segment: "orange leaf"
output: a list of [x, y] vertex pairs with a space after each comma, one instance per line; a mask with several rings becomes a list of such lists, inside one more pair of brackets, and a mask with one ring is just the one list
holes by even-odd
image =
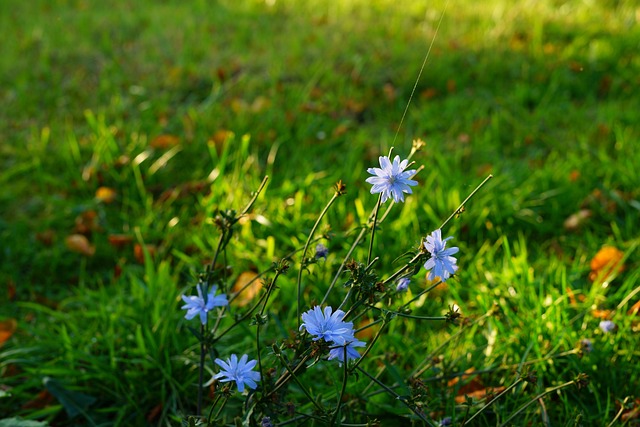
[[640, 300], [634, 304], [628, 311], [628, 314], [631, 315], [637, 315], [640, 310]]
[[65, 242], [67, 248], [74, 252], [79, 253], [86, 256], [93, 256], [95, 253], [95, 246], [91, 245], [88, 239], [84, 235], [80, 234], [74, 234], [66, 237]]
[[610, 319], [612, 314], [612, 310], [593, 310], [591, 313], [594, 318], [599, 319]]
[[233, 132], [225, 129], [220, 129], [211, 136], [208, 141], [209, 145], [214, 145], [218, 154], [222, 153], [222, 149], [227, 141], [227, 140], [231, 138], [234, 134]]
[[466, 402], [467, 396], [475, 400], [480, 400], [485, 398], [491, 395], [495, 395], [501, 393], [505, 389], [504, 385], [499, 387], [490, 387], [474, 391], [465, 395], [459, 395], [455, 397], [455, 402], [459, 404]]
[[13, 334], [17, 328], [17, 321], [14, 319], [7, 319], [9, 320], [0, 321], [0, 348]]
[[622, 272], [625, 268], [624, 264], [621, 263], [624, 256], [624, 253], [614, 247], [609, 246], [605, 246], [598, 252], [590, 262], [591, 272], [589, 276], [590, 280], [594, 281], [599, 277], [604, 277]]
[[156, 137], [151, 141], [150, 146], [157, 149], [163, 149], [170, 148], [179, 144], [180, 142], [180, 138], [174, 135], [163, 134]]
[[121, 249], [126, 246], [130, 244], [133, 240], [133, 237], [131, 236], [119, 234], [112, 234], [108, 236], [108, 240], [111, 245], [115, 248], [117, 249]]
[[[134, 247], [134, 256], [137, 262], [144, 265], [144, 251], [142, 245], [136, 243]], [[152, 259], [154, 258], [157, 252], [157, 246], [152, 244], [146, 244], [145, 247], [149, 254]]]
[[234, 301], [241, 307], [245, 306], [253, 300], [259, 292], [262, 287], [262, 281], [259, 279], [255, 279], [258, 273], [251, 271], [245, 271], [238, 276], [232, 288], [232, 292], [238, 294]]
[[[371, 326], [357, 333], [357, 339], [368, 340], [372, 339], [379, 328], [376, 326]], [[357, 324], [357, 329], [360, 329], [369, 325], [372, 321], [369, 318], [365, 318]]]
[[99, 201], [103, 202], [108, 204], [113, 202], [116, 198], [117, 197], [117, 193], [114, 189], [107, 187], [99, 187], [96, 192], [95, 198]]

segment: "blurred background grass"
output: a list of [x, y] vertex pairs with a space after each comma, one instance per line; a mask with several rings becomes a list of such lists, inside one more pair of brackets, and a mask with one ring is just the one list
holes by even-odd
[[[260, 270], [301, 245], [339, 178], [349, 190], [326, 218], [335, 234], [326, 268], [313, 271], [307, 302], [320, 299], [354, 227], [363, 223], [374, 202], [364, 181], [367, 169], [394, 144], [396, 154], [407, 155], [413, 138], [422, 138], [428, 145], [414, 160], [424, 167], [415, 194], [395, 209], [377, 237], [382, 270], [392, 271], [393, 261], [444, 220], [489, 172], [496, 177], [446, 230], [461, 248], [461, 274], [446, 290], [423, 304], [424, 315], [438, 315], [455, 302], [470, 319], [498, 304], [504, 313], [462, 337], [455, 350], [446, 350], [447, 372], [510, 364], [571, 350], [580, 339], [598, 337], [598, 353], [556, 364], [535, 364], [541, 375], [540, 389], [581, 370], [595, 378], [588, 393], [567, 401], [564, 394], [548, 408], [561, 422], [611, 420], [617, 411], [616, 402], [637, 391], [637, 320], [624, 314], [637, 299], [639, 202], [638, 157], [640, 9], [633, 1], [420, 2], [416, 1], [223, 1], [163, 2], [10, 1], [0, 3], [0, 28], [4, 37], [0, 59], [0, 257], [0, 284], [6, 287], [1, 316], [19, 322], [2, 348], [0, 365], [9, 395], [0, 399], [1, 412], [65, 422], [61, 405], [29, 404], [42, 389], [43, 376], [64, 377], [70, 386], [91, 395], [98, 388], [111, 391], [110, 397], [94, 406], [93, 420], [166, 423], [193, 408], [192, 342], [181, 327], [176, 296], [193, 284], [194, 273], [209, 257], [218, 237], [209, 219], [216, 209], [242, 208], [266, 173], [271, 179], [250, 220], [244, 223], [227, 256], [233, 267], [230, 285], [241, 272]], [[403, 354], [409, 366], [456, 331], [438, 326], [425, 337], [413, 337], [416, 325], [402, 324], [380, 351]], [[613, 280], [589, 281], [590, 260], [603, 245], [615, 246], [626, 254], [626, 270]], [[597, 328], [595, 309], [607, 310], [619, 326], [618, 334], [604, 337]], [[400, 131], [395, 135], [431, 40], [434, 45]], [[485, 421], [489, 423], [512, 412], [527, 396], [515, 395]], [[436, 410], [451, 413], [456, 386], [442, 387], [453, 392], [431, 401]], [[486, 384], [509, 384], [513, 371], [485, 379]], [[273, 317], [291, 303], [280, 293]], [[80, 248], [68, 242], [69, 235], [85, 235]], [[571, 304], [566, 288], [586, 298]], [[142, 246], [153, 254], [143, 265]], [[582, 210], [576, 225], [564, 222]], [[168, 402], [152, 417], [160, 402]]]

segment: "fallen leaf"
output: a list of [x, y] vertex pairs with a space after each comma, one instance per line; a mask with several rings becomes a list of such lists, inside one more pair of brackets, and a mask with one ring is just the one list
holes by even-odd
[[16, 286], [14, 281], [10, 279], [9, 279], [7, 283], [7, 299], [12, 302], [15, 298], [16, 292]]
[[101, 228], [98, 222], [98, 213], [94, 210], [86, 210], [76, 217], [75, 222], [74, 233], [83, 235], [88, 236], [94, 231], [100, 231]]
[[590, 263], [591, 271], [589, 278], [591, 281], [595, 281], [599, 277], [606, 277], [612, 274], [618, 274], [624, 271], [625, 267], [622, 261], [624, 253], [616, 248], [611, 246], [606, 246], [599, 250]]
[[149, 423], [152, 423], [157, 420], [158, 417], [161, 413], [163, 409], [163, 403], [160, 403], [150, 410], [146, 418]]
[[0, 347], [2, 347], [5, 342], [13, 335], [17, 328], [17, 321], [12, 318], [0, 322]]
[[110, 203], [111, 203], [115, 200], [117, 196], [117, 192], [113, 189], [108, 187], [99, 187], [96, 192], [95, 197], [98, 201], [109, 204]]
[[52, 404], [56, 401], [54, 397], [48, 390], [44, 389], [37, 394], [34, 398], [27, 402], [21, 407], [24, 409], [32, 409], [30, 410], [38, 409], [42, 409]]
[[[144, 250], [142, 244], [136, 243], [134, 247], [134, 256], [137, 262], [144, 265], [145, 259]], [[149, 255], [152, 259], [156, 256], [157, 252], [157, 246], [152, 244], [145, 244], [145, 248]]]
[[44, 246], [48, 247], [52, 246], [53, 243], [55, 239], [55, 234], [54, 230], [50, 229], [48, 229], [42, 232], [36, 233], [36, 239], [44, 245]]
[[232, 288], [233, 293], [238, 294], [234, 300], [241, 307], [242, 307], [250, 303], [256, 296], [262, 287], [262, 281], [256, 278], [258, 273], [251, 271], [245, 271], [238, 276]]
[[569, 216], [564, 222], [564, 228], [568, 231], [575, 231], [582, 227], [592, 215], [592, 211], [588, 209], [583, 209]]
[[86, 256], [93, 256], [95, 253], [95, 246], [91, 245], [87, 237], [81, 234], [73, 234], [66, 237], [65, 242], [67, 248], [74, 252], [79, 253]]
[[224, 129], [220, 129], [215, 132], [208, 140], [209, 145], [213, 145], [216, 149], [216, 152], [220, 155], [227, 141], [234, 136], [234, 132]]
[[465, 395], [459, 395], [455, 397], [455, 402], [459, 404], [466, 403], [467, 397], [471, 398], [475, 400], [481, 400], [489, 396], [492, 396], [501, 393], [505, 389], [504, 385], [499, 387], [490, 387], [474, 391]]
[[597, 319], [610, 319], [612, 315], [612, 310], [600, 310], [596, 309], [591, 311], [592, 316]]
[[[371, 340], [379, 328], [378, 326], [371, 326], [357, 333], [357, 338], [363, 340]], [[357, 324], [357, 329], [361, 329], [371, 324], [372, 320], [368, 318], [365, 318]]]
[[628, 311], [628, 315], [637, 315], [640, 310], [640, 300], [634, 304]]
[[158, 149], [165, 149], [173, 147], [180, 143], [180, 138], [174, 135], [164, 134], [156, 137], [150, 142], [150, 147]]
[[383, 93], [385, 98], [388, 102], [392, 102], [396, 100], [397, 96], [397, 91], [395, 87], [390, 83], [385, 83], [383, 87]]
[[250, 110], [254, 113], [259, 113], [269, 108], [271, 104], [271, 101], [267, 98], [263, 96], [258, 96], [252, 103], [250, 107]]
[[118, 234], [112, 234], [108, 236], [108, 241], [110, 245], [117, 249], [121, 249], [127, 246], [132, 243], [133, 237], [128, 235]]
[[640, 398], [634, 400], [635, 405], [633, 405], [629, 408], [624, 411], [621, 416], [621, 420], [624, 422], [628, 421], [628, 420], [640, 418]]

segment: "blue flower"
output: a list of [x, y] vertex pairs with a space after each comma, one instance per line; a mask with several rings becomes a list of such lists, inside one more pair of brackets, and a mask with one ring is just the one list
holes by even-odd
[[243, 392], [246, 384], [250, 389], [255, 389], [257, 386], [257, 381], [260, 381], [260, 373], [252, 370], [258, 364], [256, 360], [247, 361], [248, 355], [244, 355], [238, 360], [237, 354], [233, 354], [225, 361], [216, 358], [215, 363], [221, 367], [222, 371], [212, 377], [215, 379], [222, 379], [219, 381], [224, 382], [235, 381], [239, 391]]
[[328, 248], [324, 245], [322, 243], [318, 243], [315, 249], [315, 258], [317, 259], [322, 258], [326, 259], [328, 255]]
[[617, 328], [614, 322], [610, 320], [604, 320], [599, 323], [599, 327], [604, 333], [608, 333], [613, 331]]
[[376, 175], [366, 179], [366, 182], [372, 184], [371, 194], [381, 193], [381, 202], [383, 203], [389, 198], [393, 198], [394, 202], [404, 202], [404, 193], [412, 193], [410, 186], [416, 186], [418, 182], [410, 179], [418, 171], [412, 170], [404, 171], [408, 164], [408, 159], [400, 161], [400, 157], [396, 155], [392, 164], [387, 156], [380, 156], [379, 161], [381, 168], [367, 168], [369, 174]]
[[441, 235], [441, 230], [437, 229], [429, 235], [424, 243], [426, 249], [431, 254], [431, 258], [424, 264], [425, 269], [429, 271], [428, 280], [434, 280], [435, 277], [440, 277], [443, 283], [458, 270], [457, 261], [452, 255], [460, 250], [456, 247], [446, 248], [446, 241], [452, 238], [452, 236], [442, 240]]
[[328, 306], [323, 311], [319, 306], [315, 306], [314, 308], [302, 314], [303, 323], [301, 324], [300, 329], [305, 328], [307, 332], [314, 336], [313, 341], [323, 339], [328, 342], [332, 342], [338, 345], [345, 345], [346, 339], [353, 335], [353, 322], [344, 322], [343, 320], [345, 313], [341, 309], [332, 314], [332, 307]]
[[589, 353], [591, 353], [593, 350], [593, 345], [591, 340], [589, 339], [582, 339], [580, 342], [580, 346], [583, 351]]
[[398, 280], [396, 290], [398, 292], [402, 292], [407, 290], [411, 280], [405, 277]]
[[[354, 347], [364, 347], [367, 343], [357, 340], [353, 335], [346, 340], [346, 351], [347, 361], [354, 359], [360, 358], [360, 354], [358, 352]], [[345, 349], [345, 345], [341, 345], [343, 346], [334, 347], [330, 349], [328, 360], [331, 360], [337, 358], [339, 362], [344, 363]]]
[[188, 296], [182, 295], [182, 299], [186, 304], [181, 308], [187, 310], [185, 317], [188, 320], [190, 320], [199, 314], [201, 322], [204, 325], [207, 321], [207, 313], [215, 307], [224, 306], [228, 304], [228, 301], [226, 295], [215, 295], [217, 291], [217, 286], [212, 286], [207, 296], [206, 301], [203, 297], [202, 289], [200, 284], [197, 284], [197, 290], [198, 296]]

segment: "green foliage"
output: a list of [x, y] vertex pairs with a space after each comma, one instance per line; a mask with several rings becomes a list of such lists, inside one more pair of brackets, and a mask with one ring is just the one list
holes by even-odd
[[[376, 232], [376, 273], [390, 274], [407, 259], [397, 257], [419, 247], [420, 238], [436, 228], [489, 172], [496, 176], [442, 232], [460, 246], [460, 274], [411, 305], [411, 316], [445, 316], [455, 303], [463, 316], [457, 325], [394, 317], [362, 366], [411, 405], [421, 406], [434, 418], [475, 413], [482, 405], [473, 398], [468, 408], [455, 399], [473, 379], [461, 373], [473, 367], [483, 388], [511, 386], [526, 369], [537, 372], [536, 381], [519, 383], [476, 419], [483, 425], [499, 424], [534, 397], [582, 372], [591, 378], [586, 390], [570, 387], [545, 398], [545, 407], [531, 406], [520, 414], [519, 423], [538, 424], [544, 415], [561, 423], [606, 424], [616, 416], [619, 402], [638, 391], [637, 317], [626, 313], [638, 299], [639, 158], [637, 121], [640, 29], [634, 2], [541, 2], [521, 4], [499, 0], [455, 3], [381, 0], [332, 2], [254, 1], [141, 2], [136, 9], [126, 2], [24, 1], [0, 2], [0, 29], [5, 38], [0, 63], [0, 285], [2, 317], [18, 319], [18, 329], [0, 348], [0, 414], [24, 417], [0, 420], [0, 425], [40, 425], [37, 419], [57, 425], [176, 425], [194, 412], [199, 346], [180, 310], [180, 295], [190, 291], [203, 264], [209, 264], [220, 237], [214, 216], [229, 209], [242, 210], [266, 174], [271, 178], [248, 217], [238, 222], [219, 263], [230, 266], [219, 286], [230, 293], [237, 277], [245, 271], [264, 271], [302, 246], [339, 179], [347, 185], [347, 193], [335, 202], [316, 234], [330, 249], [327, 260], [305, 265], [303, 306], [318, 304], [375, 202], [364, 182], [366, 170], [394, 145], [396, 154], [407, 155], [413, 138], [423, 138], [428, 146], [414, 157], [420, 184], [404, 204], [396, 206]], [[221, 353], [246, 352], [260, 326], [263, 365], [280, 366], [272, 345], [294, 344], [296, 273], [278, 278], [265, 313], [221, 338], [214, 348]], [[369, 416], [383, 423], [421, 422], [398, 400], [357, 371], [346, 389], [345, 402], [362, 402]], [[342, 371], [320, 362], [299, 375], [321, 406], [332, 408], [341, 394]], [[602, 245], [614, 245], [625, 253], [626, 271], [601, 281], [589, 281], [589, 261]], [[96, 250], [90, 258], [68, 250], [64, 238], [78, 232], [78, 221], [87, 211], [95, 214], [95, 223], [84, 233]], [[312, 413], [314, 406], [293, 383], [290, 403], [297, 413]], [[592, 310], [609, 310], [618, 331], [604, 335]], [[430, 41], [435, 42], [401, 128], [396, 134]], [[397, 305], [407, 302], [428, 285], [421, 271]], [[344, 274], [326, 303], [338, 306], [346, 294]], [[224, 329], [250, 310], [237, 306], [221, 320]], [[565, 220], [582, 209], [590, 212], [577, 228], [565, 227]], [[116, 191], [111, 204], [95, 196], [101, 186]], [[340, 413], [345, 423], [362, 414], [345, 404]], [[227, 413], [241, 413], [242, 401], [229, 398]], [[131, 238], [122, 248], [109, 242], [113, 234]], [[366, 261], [366, 244], [352, 254], [358, 262]], [[593, 352], [579, 351], [582, 339], [592, 340]], [[163, 147], [159, 136], [178, 137]], [[48, 389], [52, 400], [37, 396]]]

